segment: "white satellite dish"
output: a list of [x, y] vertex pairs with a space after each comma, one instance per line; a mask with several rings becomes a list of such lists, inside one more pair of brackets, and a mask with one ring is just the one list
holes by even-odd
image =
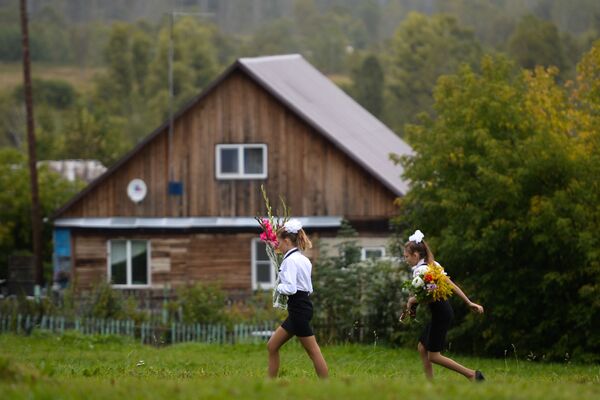
[[145, 183], [142, 179], [134, 179], [129, 182], [127, 188], [127, 192], [128, 196], [134, 203], [138, 203], [142, 201], [146, 197], [147, 191], [147, 187]]

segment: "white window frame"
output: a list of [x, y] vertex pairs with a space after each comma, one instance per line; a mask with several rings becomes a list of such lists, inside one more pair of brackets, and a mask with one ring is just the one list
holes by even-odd
[[[250, 179], [266, 179], [268, 175], [267, 166], [268, 168], [268, 148], [266, 144], [261, 144], [257, 143], [255, 144], [217, 144], [215, 148], [215, 164], [216, 178], [220, 180], [233, 180], [237, 179], [241, 180]], [[243, 169], [244, 167], [244, 149], [256, 149], [258, 148], [263, 150], [263, 173], [259, 174], [254, 174], [244, 173]], [[238, 171], [235, 173], [225, 173], [221, 172], [221, 149], [238, 149]]]
[[363, 261], [367, 260], [367, 259], [366, 255], [367, 251], [371, 251], [376, 250], [381, 251], [382, 256], [379, 258], [374, 259], [376, 260], [381, 259], [385, 259], [386, 257], [386, 248], [383, 246], [368, 246], [366, 247], [362, 247], [361, 250], [361, 261]]
[[257, 258], [256, 243], [262, 241], [255, 237], [251, 242], [251, 268], [252, 286], [252, 290], [264, 290], [273, 289], [275, 286], [275, 275], [273, 263], [269, 261], [271, 270], [271, 281], [269, 284], [261, 283], [259, 284], [257, 281]]
[[[128, 289], [133, 288], [147, 288], [151, 287], [151, 279], [152, 275], [151, 270], [151, 241], [143, 239], [111, 239], [107, 241], [107, 280], [111, 287], [116, 288]], [[131, 242], [135, 240], [138, 241], [145, 241], [147, 249], [147, 284], [139, 285], [141, 284], [131, 284], [132, 277], [131, 252]], [[126, 241], [126, 249], [127, 259], [126, 270], [127, 284], [111, 284], [111, 241]]]

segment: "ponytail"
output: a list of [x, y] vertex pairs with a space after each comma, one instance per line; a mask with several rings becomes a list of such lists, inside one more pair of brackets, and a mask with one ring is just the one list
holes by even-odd
[[299, 229], [297, 233], [293, 233], [287, 232], [282, 226], [277, 232], [277, 236], [283, 239], [289, 238], [293, 245], [297, 247], [302, 251], [312, 248], [312, 243], [303, 229]]
[[303, 229], [300, 229], [298, 233], [297, 234], [297, 245], [300, 249], [302, 251], [312, 248], [312, 243]]

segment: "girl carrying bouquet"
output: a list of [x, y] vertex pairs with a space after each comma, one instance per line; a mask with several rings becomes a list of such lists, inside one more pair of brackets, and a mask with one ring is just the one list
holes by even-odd
[[313, 290], [311, 278], [312, 265], [309, 259], [300, 252], [312, 247], [311, 243], [303, 229], [300, 220], [293, 219], [286, 222], [277, 232], [277, 249], [284, 255], [279, 274], [279, 284], [276, 289], [280, 293], [288, 296], [288, 317], [272, 336], [267, 345], [269, 360], [268, 371], [269, 377], [273, 378], [277, 376], [280, 362], [279, 350], [292, 336], [297, 336], [313, 363], [317, 374], [320, 378], [328, 378], [328, 368], [310, 325], [313, 313], [313, 306], [309, 296]]
[[[423, 364], [425, 374], [427, 378], [432, 379], [433, 375], [432, 363], [436, 364], [460, 373], [468, 379], [474, 381], [481, 381], [485, 379], [481, 371], [470, 369], [441, 354], [446, 339], [446, 335], [454, 316], [452, 308], [447, 298], [433, 295], [426, 300], [420, 300], [427, 302], [431, 313], [431, 321], [426, 326], [419, 339], [418, 348]], [[412, 267], [413, 275], [412, 285], [424, 293], [430, 289], [432, 293], [448, 286], [448, 291], [456, 293], [469, 307], [472, 311], [480, 314], [484, 311], [481, 305], [471, 302], [462, 290], [446, 276], [440, 265], [435, 262], [434, 257], [427, 243], [423, 240], [424, 236], [418, 229], [414, 234], [409, 237], [409, 241], [404, 245], [404, 257], [408, 264]], [[419, 301], [416, 296], [411, 296], [408, 300], [406, 309], [402, 315], [401, 320], [406, 316], [414, 314], [414, 309]], [[436, 271], [441, 271], [441, 280], [437, 285], [431, 280]]]

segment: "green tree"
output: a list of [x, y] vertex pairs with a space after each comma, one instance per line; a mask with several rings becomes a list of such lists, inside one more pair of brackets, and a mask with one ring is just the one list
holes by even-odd
[[78, 105], [72, 112], [64, 129], [64, 134], [60, 136], [60, 154], [62, 158], [78, 158], [99, 160], [106, 165], [110, 165], [120, 158], [132, 145], [133, 141], [124, 133], [127, 122], [123, 117], [115, 116], [99, 107], [90, 110], [86, 105]]
[[378, 59], [375, 55], [369, 55], [364, 60], [359, 67], [353, 71], [353, 84], [352, 93], [356, 100], [376, 117], [380, 118], [383, 110], [384, 78], [384, 73]]
[[134, 78], [133, 55], [131, 49], [131, 37], [133, 28], [129, 25], [124, 23], [115, 23], [112, 28], [108, 42], [104, 50], [104, 58], [107, 65], [107, 72], [97, 77], [96, 90], [96, 97], [108, 105], [110, 110], [120, 115], [132, 113], [132, 104], [135, 86]]
[[[219, 70], [218, 54], [215, 44], [218, 39], [218, 35], [214, 26], [200, 22], [193, 18], [187, 17], [177, 21], [173, 30], [173, 81], [174, 109], [176, 110], [194, 96], [199, 94], [203, 88], [215, 78]], [[163, 119], [167, 118], [169, 89], [168, 84], [168, 67], [169, 27], [165, 26], [159, 33], [157, 48], [149, 70], [147, 89], [152, 96], [146, 104], [154, 115]]]
[[[65, 109], [73, 106], [76, 98], [76, 93], [74, 87], [68, 82], [61, 80], [46, 80], [34, 78], [32, 84], [35, 105], [46, 105], [58, 109]], [[23, 85], [21, 84], [14, 89], [13, 94], [16, 101], [20, 104], [24, 104], [24, 98]]]
[[539, 65], [542, 66], [556, 66], [562, 71], [567, 69], [568, 65], [564, 55], [564, 51], [560, 35], [556, 26], [551, 22], [541, 20], [533, 16], [529, 15], [523, 17], [516, 27], [507, 44], [509, 53], [514, 60], [523, 68], [532, 69]]
[[265, 25], [258, 29], [247, 46], [249, 55], [255, 55], [259, 56], [266, 55], [293, 53], [300, 51], [300, 44], [297, 38], [292, 19], [286, 18], [282, 18]]
[[[118, 119], [121, 130], [119, 134], [128, 142], [135, 143], [145, 135], [158, 124], [159, 119], [150, 108], [148, 97], [152, 98], [154, 94], [150, 90], [148, 79], [153, 51], [152, 40], [146, 31], [138, 26], [122, 23], [117, 23], [112, 26], [109, 39], [104, 51], [104, 56], [107, 67], [105, 72], [96, 76], [93, 97], [93, 107], [101, 109], [100, 113], [106, 113], [112, 118], [111, 125]], [[98, 115], [99, 111], [93, 110], [91, 114]]]
[[484, 58], [480, 74], [465, 66], [455, 75], [440, 78], [435, 94], [437, 117], [407, 129], [407, 136], [417, 155], [402, 160], [407, 178], [413, 183], [410, 192], [399, 201], [402, 215], [397, 222], [406, 232], [418, 228], [424, 231], [439, 260], [473, 298], [481, 301], [488, 310], [484, 318], [460, 315], [458, 327], [452, 333], [454, 348], [484, 351], [500, 356], [513, 345], [520, 351], [562, 360], [566, 353], [579, 358], [597, 359], [600, 347], [600, 337], [592, 322], [599, 317], [598, 287], [600, 272], [597, 248], [599, 232], [597, 166], [591, 166], [590, 152], [598, 153], [597, 125], [581, 123], [590, 119], [587, 111], [580, 106], [584, 99], [597, 107], [597, 99], [587, 96], [599, 72], [596, 55], [593, 62], [582, 63], [578, 101], [571, 99], [566, 89], [556, 84], [557, 69], [538, 68], [532, 72], [519, 72], [505, 59]]
[[380, 39], [381, 32], [382, 12], [381, 8], [377, 1], [373, 0], [367, 0], [360, 3], [358, 7], [358, 14], [364, 25], [368, 36], [368, 43], [377, 43]]
[[460, 27], [454, 18], [443, 15], [438, 15], [430, 17], [417, 13], [410, 13], [405, 21], [400, 25], [391, 41], [389, 55], [387, 62], [388, 77], [386, 86], [390, 93], [389, 109], [386, 110], [386, 119], [397, 132], [402, 132], [403, 125], [408, 122], [414, 122], [418, 113], [425, 112], [431, 114], [433, 102], [432, 94], [435, 83], [441, 75], [455, 72], [460, 65], [464, 63], [472, 65], [476, 63], [481, 54], [480, 46], [471, 31]]
[[[8, 255], [20, 251], [28, 251], [32, 248], [31, 237], [30, 206], [31, 208], [28, 165], [26, 157], [16, 149], [4, 148], [0, 150], [0, 204], [3, 204], [0, 208], [0, 277], [6, 277]], [[57, 174], [45, 168], [39, 168], [39, 183], [42, 218], [47, 218], [55, 210], [82, 188], [82, 184], [78, 182], [68, 182]], [[43, 229], [44, 258], [46, 263], [50, 262], [52, 253], [51, 236], [51, 227], [49, 223], [45, 223]]]

